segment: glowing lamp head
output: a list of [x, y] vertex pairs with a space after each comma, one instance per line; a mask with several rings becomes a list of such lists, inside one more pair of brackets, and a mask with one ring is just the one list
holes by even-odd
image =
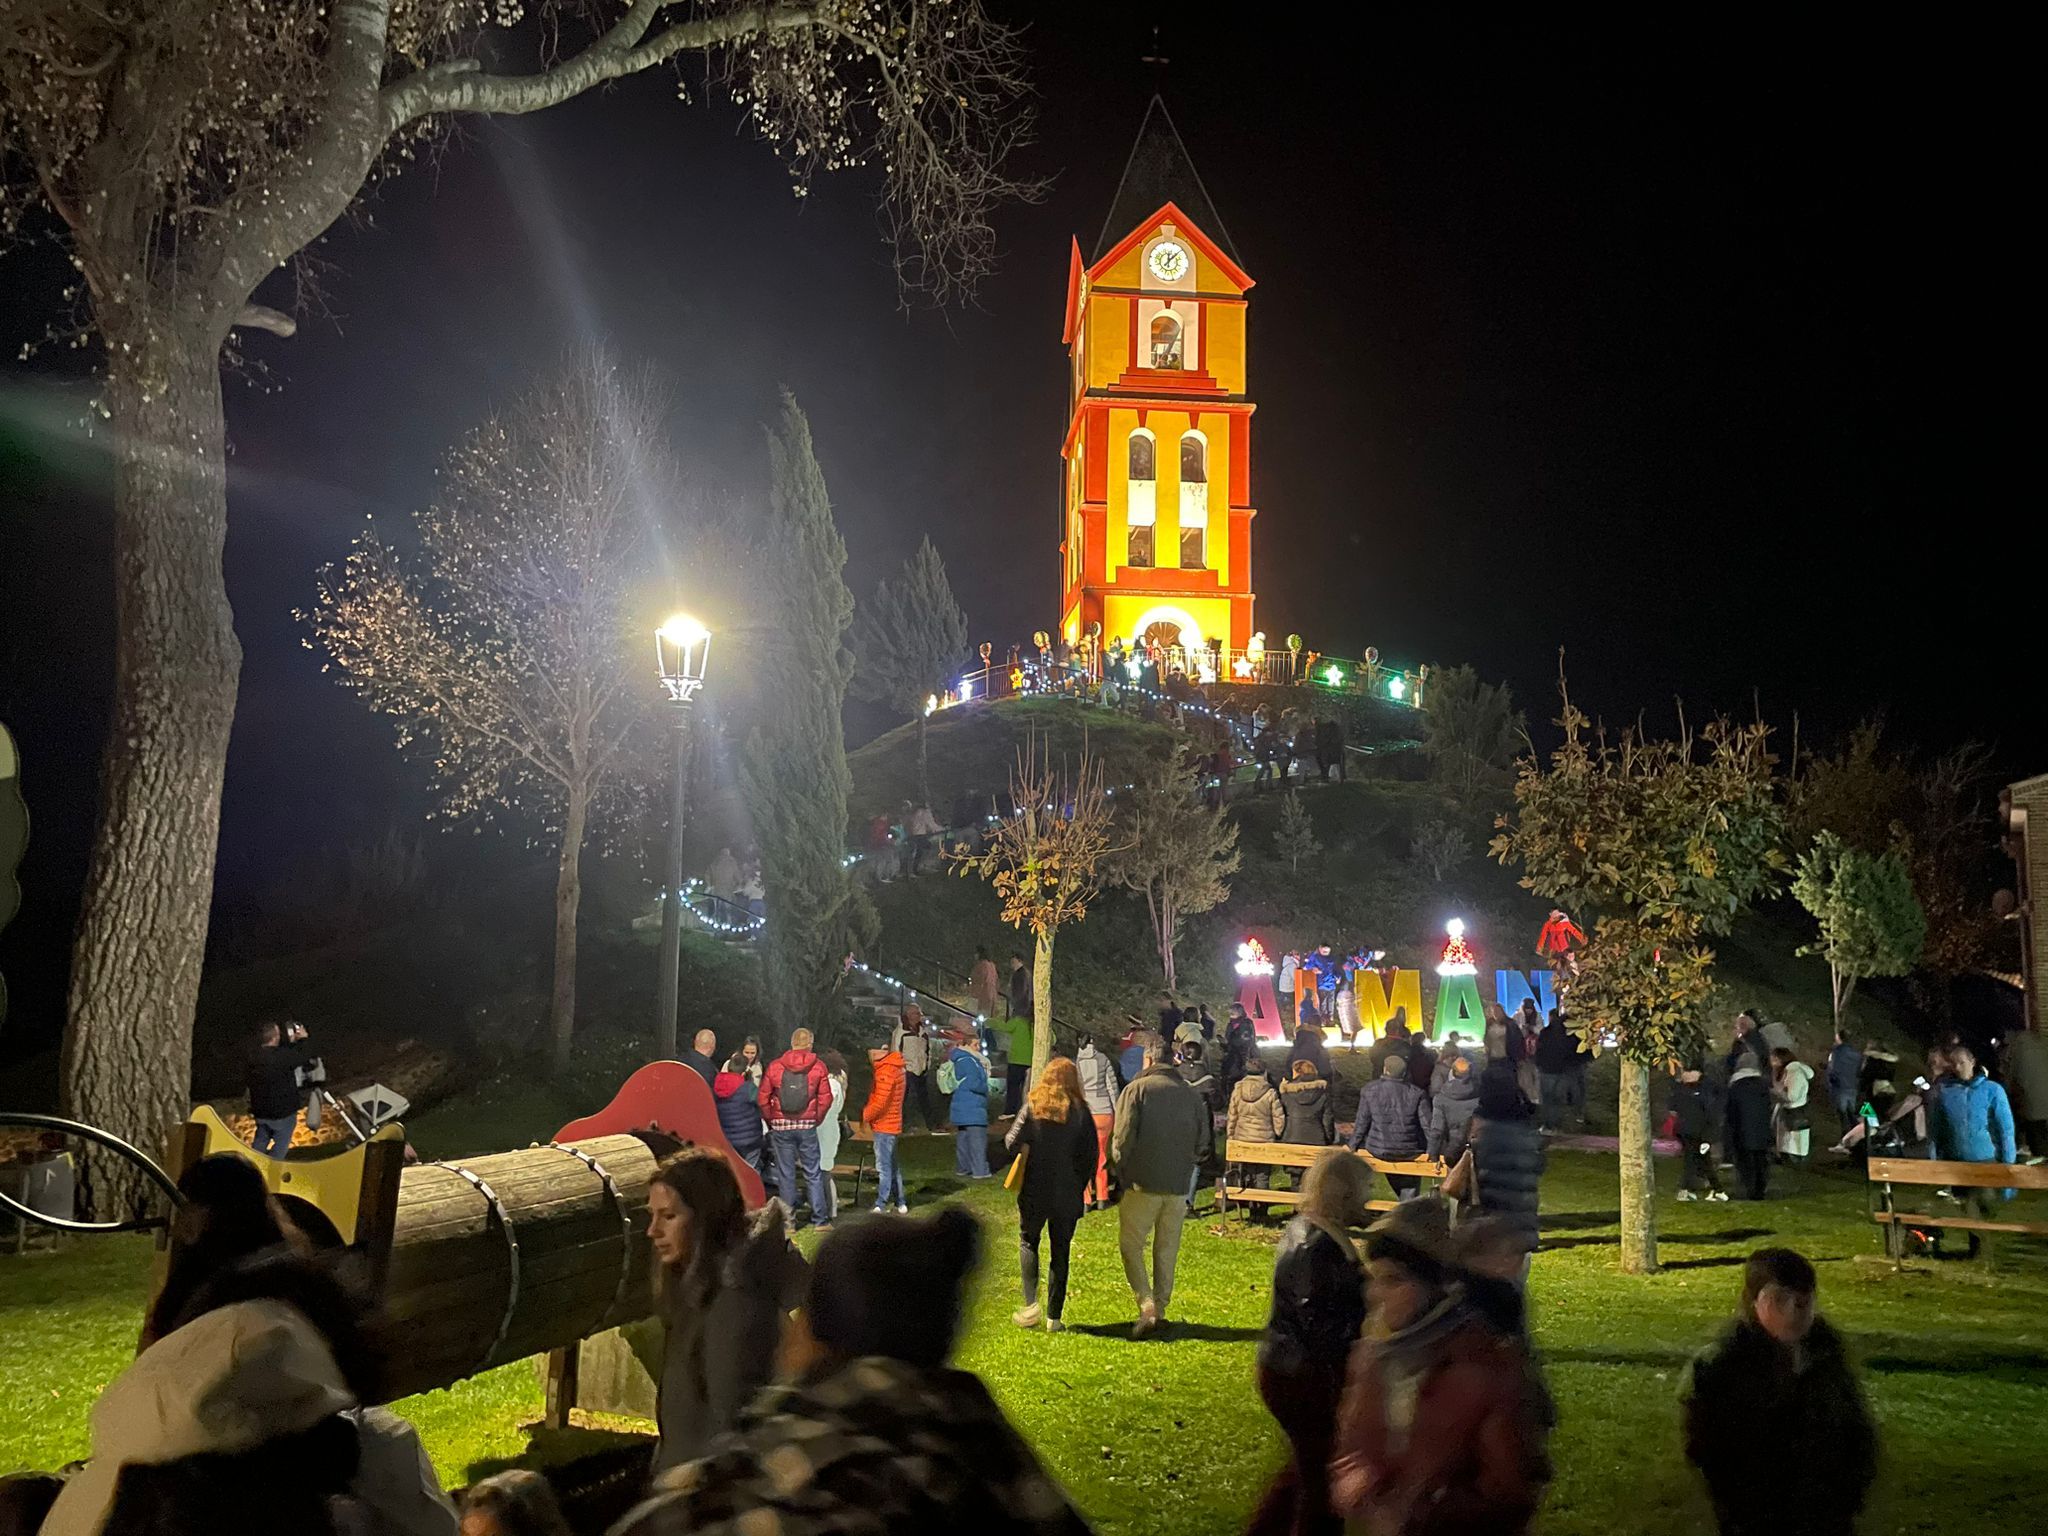
[[665, 691], [673, 702], [688, 704], [705, 679], [711, 635], [707, 627], [687, 614], [677, 613], [669, 617], [656, 631], [657, 664]]
[[702, 623], [689, 615], [677, 614], [667, 619], [658, 631], [659, 636], [667, 643], [680, 649], [694, 647], [709, 638], [709, 631]]
[[1452, 917], [1445, 925], [1447, 935], [1453, 939], [1461, 939], [1465, 932], [1465, 924], [1462, 918]]

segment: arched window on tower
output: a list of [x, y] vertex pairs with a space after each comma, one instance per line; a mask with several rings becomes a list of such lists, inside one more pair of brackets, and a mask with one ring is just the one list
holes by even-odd
[[1155, 369], [1171, 369], [1178, 370], [1183, 368], [1183, 331], [1180, 319], [1169, 309], [1155, 316], [1150, 327], [1150, 366]]
[[1205, 543], [1208, 519], [1207, 441], [1201, 432], [1191, 429], [1180, 438], [1179, 566], [1183, 569], [1201, 569], [1206, 566]]
[[1128, 442], [1127, 507], [1128, 541], [1127, 564], [1134, 567], [1152, 567], [1155, 560], [1156, 490], [1156, 443], [1152, 433], [1143, 427], [1133, 430]]

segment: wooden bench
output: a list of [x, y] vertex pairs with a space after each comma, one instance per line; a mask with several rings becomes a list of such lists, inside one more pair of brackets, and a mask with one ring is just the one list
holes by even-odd
[[874, 1132], [863, 1123], [850, 1124], [842, 1135], [839, 1151], [841, 1160], [852, 1152], [852, 1161], [838, 1160], [827, 1171], [827, 1177], [834, 1179], [849, 1177], [853, 1179], [853, 1206], [858, 1209], [863, 1181], [870, 1175], [879, 1176], [873, 1165]]
[[[1219, 1211], [1226, 1210], [1231, 1203], [1288, 1205], [1301, 1203], [1300, 1189], [1275, 1190], [1231, 1183], [1231, 1174], [1241, 1166], [1293, 1169], [1297, 1187], [1304, 1171], [1328, 1148], [1318, 1146], [1225, 1140], [1225, 1173], [1217, 1185]], [[1360, 1151], [1352, 1153], [1381, 1174], [1415, 1177], [1439, 1183], [1450, 1171], [1439, 1158], [1387, 1162]], [[1368, 1210], [1392, 1210], [1399, 1202], [1392, 1200], [1368, 1201]]]
[[[1878, 1205], [1871, 1217], [1885, 1228], [1886, 1252], [1897, 1264], [1905, 1259], [1905, 1231], [1909, 1228], [1949, 1229], [1982, 1234], [2015, 1234], [2048, 1238], [2048, 1223], [1986, 1219], [1969, 1215], [1900, 1211], [1892, 1187], [1897, 1184], [1935, 1188], [2015, 1189], [2048, 1190], [2048, 1167], [1873, 1156], [1867, 1160], [1867, 1175], [1877, 1194]], [[1933, 1206], [1932, 1199], [1915, 1202]]]

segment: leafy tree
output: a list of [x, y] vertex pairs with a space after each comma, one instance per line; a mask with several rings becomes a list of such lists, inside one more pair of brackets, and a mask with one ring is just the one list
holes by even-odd
[[739, 779], [761, 853], [766, 902], [764, 958], [775, 994], [789, 1001], [789, 1028], [818, 1024], [864, 911], [842, 861], [850, 783], [840, 716], [854, 661], [844, 642], [854, 605], [842, 575], [846, 557], [806, 419], [793, 397], [784, 393], [781, 420], [769, 431], [770, 481], [768, 513], [761, 528], [763, 605], [773, 620], [755, 643], [753, 720], [739, 756]]
[[644, 512], [650, 480], [668, 479], [660, 397], [649, 382], [582, 357], [473, 431], [447, 458], [441, 499], [413, 516], [415, 543], [402, 550], [372, 524], [340, 566], [322, 570], [314, 609], [303, 615], [345, 686], [393, 722], [400, 751], [428, 766], [445, 817], [472, 820], [508, 810], [559, 840], [550, 1036], [555, 1067], [566, 1068], [574, 1028], [580, 856], [595, 814], [630, 801], [652, 766], [645, 751], [658, 697], [641, 639], [653, 626], [633, 603], [649, 529]]
[[1440, 779], [1467, 796], [1488, 782], [1504, 782], [1527, 739], [1526, 720], [1514, 707], [1507, 686], [1483, 683], [1471, 666], [1460, 666], [1434, 673], [1424, 703], [1424, 749]]
[[1108, 877], [1120, 887], [1143, 893], [1161, 962], [1165, 988], [1176, 988], [1175, 949], [1184, 918], [1217, 908], [1229, 895], [1228, 877], [1239, 868], [1238, 829], [1222, 808], [1205, 805], [1196, 790], [1193, 765], [1178, 758], [1146, 758], [1135, 783], [1118, 795], [1115, 822], [1120, 849], [1108, 859]]
[[1055, 939], [1060, 928], [1083, 919], [1103, 887], [1106, 859], [1118, 850], [1112, 840], [1112, 821], [1101, 762], [1084, 747], [1071, 772], [1043, 760], [1035, 734], [1019, 757], [1010, 780], [1015, 811], [992, 830], [983, 853], [958, 859], [958, 873], [978, 875], [989, 883], [1000, 900], [1003, 920], [1034, 937], [1034, 1017], [1033, 1074], [1043, 1072], [1053, 1049], [1051, 982]]
[[1418, 825], [1411, 842], [1411, 856], [1430, 871], [1433, 878], [1440, 883], [1454, 869], [1463, 863], [1471, 854], [1471, 841], [1462, 827], [1439, 818], [1434, 818]]
[[[991, 270], [995, 208], [1037, 191], [1004, 169], [1028, 125], [1018, 43], [973, 0], [334, 0], [153, 0], [147, 5], [7, 0], [0, 24], [0, 233], [61, 239], [79, 277], [58, 308], [77, 306], [100, 347], [113, 467], [114, 684], [99, 811], [73, 958], [61, 1077], [68, 1111], [147, 1146], [188, 1111], [191, 1028], [205, 944], [224, 770], [242, 659], [222, 573], [227, 511], [221, 368], [262, 350], [255, 332], [290, 337], [308, 272], [295, 260], [351, 209], [363, 187], [449, 140], [464, 115], [538, 112], [643, 70], [696, 71], [785, 162], [800, 195], [815, 172], [872, 163], [882, 176], [882, 219], [903, 288], [951, 298]], [[85, 1205], [123, 1208], [144, 1186], [117, 1158], [93, 1150], [83, 1168]]]
[[939, 553], [927, 536], [896, 578], [880, 581], [871, 604], [856, 613], [853, 634], [856, 691], [911, 717], [916, 721], [918, 785], [922, 803], [930, 804], [927, 764], [928, 698], [945, 692], [968, 652], [966, 618], [956, 600]]
[[1279, 823], [1274, 835], [1274, 843], [1279, 857], [1288, 861], [1292, 872], [1298, 874], [1301, 861], [1305, 858], [1313, 858], [1323, 850], [1314, 834], [1313, 823], [1297, 792], [1290, 789], [1283, 798]]
[[1822, 955], [1830, 965], [1834, 1024], [1840, 1029], [1854, 988], [1864, 977], [1905, 975], [1917, 961], [1926, 937], [1926, 923], [1904, 858], [1896, 850], [1874, 855], [1850, 846], [1834, 833], [1823, 831], [1799, 860], [1792, 886], [1793, 894], [1818, 922], [1819, 941], [1800, 947], [1800, 955]]
[[1745, 906], [1773, 890], [1786, 863], [1778, 845], [1782, 824], [1764, 725], [1736, 726], [1722, 719], [1676, 740], [1648, 740], [1629, 730], [1613, 745], [1572, 706], [1562, 686], [1564, 740], [1545, 767], [1531, 754], [1518, 766], [1513, 814], [1502, 816], [1490, 850], [1500, 862], [1521, 864], [1520, 885], [1571, 909], [1598, 914], [1566, 999], [1569, 1025], [1592, 1047], [1621, 1053], [1620, 1166], [1623, 1270], [1647, 1274], [1657, 1267], [1649, 1076], [1652, 1065], [1692, 1058], [1704, 1045], [1700, 1013], [1711, 987], [1712, 951], [1702, 940], [1725, 932]]
[[1985, 898], [1995, 877], [1990, 866], [1994, 841], [1991, 806], [1995, 781], [1989, 749], [1969, 742], [1927, 762], [1885, 743], [1882, 720], [1866, 720], [1833, 754], [1803, 754], [1789, 799], [1787, 818], [1791, 847], [1804, 851], [1823, 832], [1834, 832], [1846, 846], [1872, 856], [1896, 851], [1904, 861], [1927, 928], [1917, 966], [1937, 977], [1952, 977], [1981, 963], [1997, 929]]

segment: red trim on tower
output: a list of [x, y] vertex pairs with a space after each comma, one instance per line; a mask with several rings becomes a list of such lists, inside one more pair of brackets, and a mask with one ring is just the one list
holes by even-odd
[[1170, 221], [1196, 245], [1208, 260], [1242, 291], [1254, 286], [1254, 280], [1239, 267], [1173, 202], [1169, 201], [1137, 226], [1087, 270], [1091, 281], [1111, 267], [1139, 243], [1149, 237], [1160, 224]]
[[1079, 316], [1079, 299], [1083, 266], [1078, 240], [1074, 238], [1071, 242], [1070, 267], [1068, 276], [1062, 344], [1071, 348], [1077, 332]]
[[1235, 507], [1249, 504], [1249, 413], [1233, 415], [1230, 425], [1230, 502]]

